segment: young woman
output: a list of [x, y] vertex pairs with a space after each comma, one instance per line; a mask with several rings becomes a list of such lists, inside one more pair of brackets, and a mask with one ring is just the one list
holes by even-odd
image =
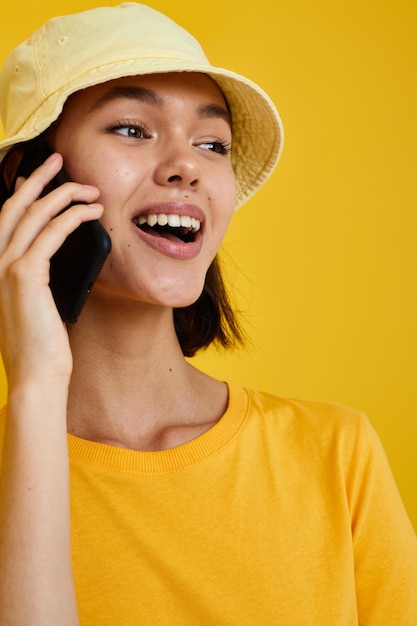
[[[10, 55], [0, 81], [6, 139], [0, 145], [5, 200], [0, 217], [0, 344], [9, 384], [8, 406], [1, 417], [0, 624], [165, 625], [348, 625], [415, 624], [417, 619], [417, 544], [380, 445], [366, 418], [356, 412], [325, 404], [291, 401], [230, 386], [198, 371], [183, 358], [217, 340], [226, 345], [241, 338], [215, 257], [234, 211], [267, 179], [278, 159], [282, 145], [282, 126], [274, 105], [258, 86], [234, 73], [209, 65], [196, 41], [166, 17], [142, 5], [127, 3], [51, 20]], [[69, 234], [84, 222], [99, 219], [111, 238], [112, 249], [75, 324], [62, 323], [50, 287], [50, 261]], [[39, 136], [54, 152], [32, 175], [15, 179], [21, 157]], [[64, 164], [71, 181], [40, 195]]]

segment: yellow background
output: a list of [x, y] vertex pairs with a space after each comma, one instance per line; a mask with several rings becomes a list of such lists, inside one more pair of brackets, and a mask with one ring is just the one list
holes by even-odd
[[[235, 0], [175, 0], [155, 0], [152, 5], [185, 26], [201, 41], [211, 61], [234, 69], [258, 81], [276, 101], [286, 127], [286, 145], [280, 166], [269, 183], [249, 204], [237, 213], [225, 243], [225, 261], [233, 284], [238, 305], [245, 313], [252, 342], [247, 352], [221, 356], [212, 350], [194, 362], [220, 378], [285, 395], [334, 401], [365, 410], [381, 437], [411, 519], [417, 530], [417, 308], [416, 285], [417, 253], [417, 185], [417, 3], [413, 0], [258, 0], [251, 2]], [[1, 63], [9, 50], [50, 16], [97, 6], [100, 2], [81, 0], [22, 0], [3, 4], [0, 46]], [[5, 400], [6, 384], [2, 375], [0, 401]]]

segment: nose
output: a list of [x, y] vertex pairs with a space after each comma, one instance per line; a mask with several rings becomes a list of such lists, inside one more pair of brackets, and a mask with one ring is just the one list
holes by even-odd
[[194, 189], [198, 187], [201, 176], [200, 166], [196, 156], [193, 152], [193, 146], [188, 146], [180, 148], [164, 150], [155, 170], [155, 179], [158, 184], [182, 187], [186, 189]]

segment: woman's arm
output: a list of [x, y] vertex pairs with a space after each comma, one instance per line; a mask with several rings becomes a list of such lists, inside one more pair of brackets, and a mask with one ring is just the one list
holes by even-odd
[[71, 569], [69, 509], [69, 484], [65, 420], [66, 414], [65, 390], [67, 386], [63, 380], [33, 380], [10, 392], [2, 463], [0, 489], [0, 624], [29, 626], [54, 624], [71, 625], [78, 623]]
[[62, 158], [55, 154], [25, 182], [21, 181], [14, 196], [6, 202], [0, 215], [0, 347], [8, 380], [9, 395], [0, 482], [0, 624], [26, 626], [74, 625], [78, 623], [71, 564], [68, 460], [66, 436], [66, 415], [68, 388], [72, 369], [72, 358], [66, 330], [59, 317], [49, 287], [49, 260], [70, 232], [83, 221], [100, 217], [103, 208], [97, 204], [77, 205], [61, 214], [61, 210], [72, 201], [95, 202], [99, 190], [74, 183], [67, 184], [40, 200], [36, 200], [44, 186], [62, 166]]

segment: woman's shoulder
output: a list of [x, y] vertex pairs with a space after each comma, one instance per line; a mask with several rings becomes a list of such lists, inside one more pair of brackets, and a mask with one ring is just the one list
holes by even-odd
[[241, 443], [248, 449], [259, 450], [270, 459], [286, 459], [291, 466], [303, 467], [307, 473], [317, 473], [318, 467], [327, 468], [330, 473], [335, 473], [338, 467], [340, 476], [353, 477], [365, 476], [371, 467], [386, 477], [390, 472], [386, 455], [379, 437], [365, 412], [333, 402], [290, 398], [266, 392], [243, 388], [235, 388], [231, 393], [231, 398], [246, 396], [246, 411], [245, 426], [241, 432]]
[[330, 401], [299, 398], [278, 395], [270, 392], [243, 387], [236, 387], [230, 386], [230, 396], [236, 398], [245, 394], [248, 412], [265, 420], [277, 420], [281, 422], [288, 422], [304, 424], [309, 422], [313, 425], [335, 424], [340, 425], [355, 425], [369, 421], [364, 411], [346, 406], [340, 403]]
[[260, 430], [273, 440], [279, 439], [308, 445], [310, 448], [337, 447], [341, 446], [350, 448], [379, 446], [378, 438], [365, 412], [345, 405], [333, 402], [308, 399], [299, 399], [277, 395], [270, 392], [231, 386], [230, 391], [231, 402], [238, 400], [242, 408], [245, 397], [246, 419], [247, 429]]

